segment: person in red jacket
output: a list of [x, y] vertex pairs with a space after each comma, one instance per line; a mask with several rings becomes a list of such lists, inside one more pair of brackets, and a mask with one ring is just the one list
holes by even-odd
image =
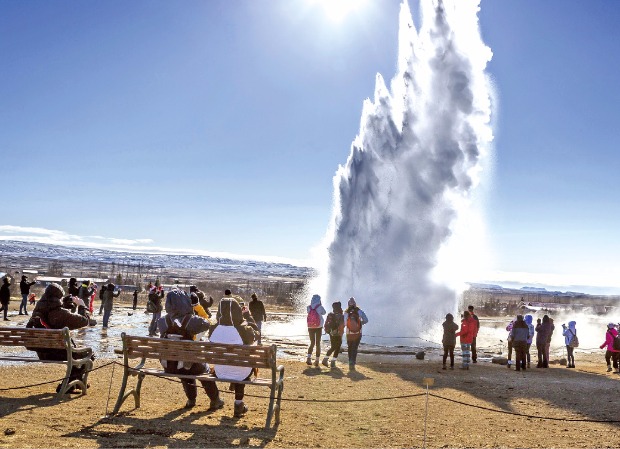
[[470, 311], [465, 311], [463, 315], [463, 319], [461, 322], [461, 330], [455, 335], [460, 337], [462, 353], [462, 365], [461, 369], [468, 370], [471, 356], [471, 345], [477, 332], [477, 324], [469, 312]]

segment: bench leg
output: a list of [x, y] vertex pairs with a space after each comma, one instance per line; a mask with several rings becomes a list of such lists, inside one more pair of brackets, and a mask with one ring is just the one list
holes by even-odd
[[273, 384], [270, 389], [270, 400], [268, 408], [267, 418], [266, 419], [265, 430], [269, 430], [271, 421], [274, 411], [274, 407], [276, 388]]
[[275, 407], [275, 423], [278, 424], [280, 423], [281, 397], [283, 392], [283, 388], [284, 384], [282, 383], [278, 386], [278, 390], [277, 401]]
[[57, 394], [57, 399], [61, 399], [66, 393], [69, 387], [69, 381], [71, 370], [72, 368], [71, 363], [67, 363], [67, 367], [65, 377], [62, 382], [59, 390]]
[[138, 379], [136, 387], [134, 393], [135, 408], [140, 408], [140, 400], [141, 388], [143, 380], [145, 376], [145, 374], [140, 373], [142, 374], [138, 374]]
[[125, 391], [127, 386], [128, 375], [127, 371], [125, 371], [116, 404], [112, 412], [113, 416], [117, 414], [120, 408], [127, 397], [129, 393], [125, 395]]

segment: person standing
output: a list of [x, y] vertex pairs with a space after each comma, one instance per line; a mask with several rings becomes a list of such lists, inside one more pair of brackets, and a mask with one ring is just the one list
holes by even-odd
[[148, 330], [148, 335], [152, 337], [156, 336], [157, 328], [157, 323], [161, 316], [163, 308], [162, 304], [162, 300], [164, 296], [164, 292], [162, 287], [151, 286], [149, 290], [148, 298], [147, 302], [151, 304], [146, 306], [148, 311], [149, 307], [153, 310], [153, 314]]
[[314, 364], [315, 368], [319, 366], [319, 362], [321, 347], [320, 348], [322, 331], [324, 323], [323, 316], [327, 313], [321, 303], [321, 297], [317, 294], [313, 295], [310, 303], [307, 307], [307, 324], [310, 343], [308, 347], [306, 365], [312, 365], [312, 353], [316, 346], [316, 355]]
[[99, 310], [99, 314], [100, 316], [103, 312], [104, 302], [104, 296], [106, 289], [107, 291], [107, 286], [105, 283], [101, 288], [99, 292], [99, 298], [101, 302], [100, 308]]
[[507, 343], [508, 347], [508, 355], [507, 366], [510, 370], [512, 364], [512, 360], [513, 344], [511, 337], [511, 332], [515, 322], [514, 318], [506, 327], [506, 331], [508, 331]]
[[[78, 291], [78, 298], [82, 299], [90, 313], [92, 313], [91, 306], [91, 300], [94, 300], [94, 296], [96, 293], [96, 285], [89, 280], [83, 280], [81, 285]], [[75, 308], [73, 311], [75, 312]]]
[[106, 291], [105, 290], [103, 301], [104, 299], [103, 310], [104, 308], [103, 323], [103, 328], [107, 329], [110, 316], [112, 312], [114, 298], [118, 297], [121, 293], [121, 289], [115, 290], [115, 285], [112, 283], [108, 283]]
[[138, 298], [138, 293], [139, 295], [138, 289], [135, 289], [133, 293], [133, 301], [132, 306], [133, 310], [136, 310], [137, 306]]
[[538, 354], [538, 361], [537, 368], [548, 368], [549, 359], [548, 358], [549, 356], [547, 350], [547, 342], [550, 338], [551, 332], [551, 325], [550, 320], [548, 315], [543, 315], [542, 323], [540, 319], [537, 320], [536, 333], [536, 343]]
[[[336, 360], [340, 352], [342, 344], [342, 337], [344, 333], [345, 324], [344, 319], [344, 314], [342, 309], [341, 302], [337, 301], [337, 302], [332, 303], [332, 311], [327, 316], [324, 327], [326, 334], [328, 334], [330, 338], [330, 348], [326, 353], [322, 361], [322, 364], [327, 367], [336, 368]], [[330, 362], [328, 365], [330, 354], [332, 357]]]
[[607, 366], [607, 372], [612, 372], [612, 365], [611, 363], [613, 359], [613, 368], [616, 369], [615, 373], [620, 375], [620, 365], [619, 361], [620, 357], [620, 350], [614, 349], [614, 341], [618, 335], [618, 332], [615, 327], [615, 323], [610, 323], [607, 325], [607, 329], [605, 337], [606, 339], [604, 343], [599, 347], [602, 349], [607, 348], [605, 355]]
[[3, 278], [3, 282], [0, 288], [0, 303], [2, 307], [0, 307], [0, 311], [4, 311], [4, 321], [10, 321], [7, 315], [8, 313], [8, 307], [10, 300], [10, 287], [11, 283], [8, 275]]
[[575, 337], [576, 339], [576, 321], [570, 321], [567, 328], [565, 324], [562, 324], [563, 330], [562, 334], [565, 338], [565, 344], [567, 352], [567, 368], [575, 368], [574, 359], [574, 346], [572, 346], [572, 342]]
[[453, 370], [454, 368], [454, 351], [456, 344], [456, 332], [459, 327], [454, 321], [453, 314], [448, 313], [445, 318], [443, 325], [442, 323], [443, 330], [443, 334], [442, 343], [444, 351], [443, 358], [443, 365], [442, 369], [446, 371], [447, 367], [446, 365], [448, 354], [450, 357], [450, 369]]
[[190, 295], [194, 294], [198, 297], [198, 301], [200, 305], [206, 314], [208, 318], [211, 318], [212, 314], [210, 311], [210, 307], [212, 306], [214, 301], [212, 297], [206, 298], [206, 295], [195, 285], [190, 285]]
[[[22, 314], [28, 315], [27, 310], [27, 306], [28, 298], [31, 286], [35, 284], [37, 281], [28, 282], [28, 278], [26, 275], [22, 275], [20, 286], [20, 292], [22, 296], [22, 300], [20, 304], [19, 315], [24, 315]], [[23, 309], [23, 314], [22, 312]]]
[[78, 296], [79, 288], [78, 282], [76, 278], [72, 277], [71, 276], [69, 283], [68, 294], [71, 296]]
[[262, 345], [262, 322], [267, 319], [264, 305], [262, 301], [258, 300], [256, 293], [251, 294], [251, 300], [249, 304], [249, 310], [259, 330], [258, 345]]
[[476, 323], [468, 311], [464, 311], [461, 323], [461, 330], [454, 335], [460, 337], [461, 348], [462, 352], [462, 365], [461, 369], [468, 370], [471, 356], [471, 344], [476, 332]]
[[473, 363], [477, 363], [477, 348], [476, 343], [477, 339], [477, 335], [479, 331], [480, 327], [480, 322], [478, 317], [474, 312], [474, 306], [469, 304], [468, 309], [468, 310], [471, 316], [475, 321], [476, 323], [476, 330], [475, 335], [472, 341], [471, 352], [472, 350], [472, 361]]
[[527, 346], [527, 341], [529, 334], [529, 329], [522, 315], [517, 315], [517, 316], [511, 331], [511, 338], [513, 343], [513, 347], [515, 351], [515, 357], [516, 371], [520, 371], [521, 369], [526, 370], [526, 364], [527, 358], [526, 354]]
[[349, 371], [355, 371], [358, 350], [362, 336], [362, 327], [369, 321], [364, 311], [357, 306], [355, 298], [351, 297], [348, 302], [348, 306], [344, 313], [344, 319], [346, 328], [347, 342], [347, 349], [349, 361]]
[[533, 340], [535, 334], [535, 330], [533, 324], [533, 316], [529, 314], [524, 317], [524, 320], [528, 327], [528, 335], [526, 351], [527, 365], [528, 370], [531, 366], [530, 365], [531, 357], [530, 350]]

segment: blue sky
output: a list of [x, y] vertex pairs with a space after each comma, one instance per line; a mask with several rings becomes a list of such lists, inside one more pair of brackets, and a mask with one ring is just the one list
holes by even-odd
[[[0, 0], [0, 155], [0, 180], [9, 199], [0, 222], [0, 237], [27, 236], [45, 241], [66, 241], [120, 244], [305, 259], [324, 234], [331, 215], [333, 174], [345, 162], [358, 129], [363, 99], [372, 95], [377, 71], [389, 80], [395, 73], [399, 0], [364, 1], [357, 10], [336, 21], [314, 0], [264, 0], [53, 2]], [[497, 272], [552, 274], [573, 277], [577, 284], [601, 282], [617, 286], [619, 247], [616, 228], [620, 214], [616, 198], [619, 185], [618, 137], [620, 53], [617, 49], [620, 3], [599, 0], [481, 1], [480, 23], [483, 39], [495, 54], [488, 68], [499, 94], [494, 165], [486, 209], [486, 223]]]

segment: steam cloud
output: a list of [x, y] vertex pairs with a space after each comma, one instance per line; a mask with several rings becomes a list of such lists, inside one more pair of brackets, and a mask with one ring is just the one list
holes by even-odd
[[389, 336], [422, 335], [431, 320], [443, 319], [443, 314], [455, 310], [456, 290], [432, 280], [439, 252], [449, 239], [459, 214], [459, 204], [468, 199], [477, 183], [484, 158], [492, 142], [490, 84], [484, 70], [493, 53], [481, 40], [478, 24], [479, 0], [421, 1], [422, 22], [419, 33], [415, 28], [407, 0], [403, 0], [400, 12], [398, 70], [389, 90], [381, 75], [377, 74], [373, 101], [368, 99], [364, 102], [359, 133], [354, 140], [345, 166], [340, 166], [334, 178], [334, 210], [328, 233], [327, 302], [356, 297], [377, 331]]

